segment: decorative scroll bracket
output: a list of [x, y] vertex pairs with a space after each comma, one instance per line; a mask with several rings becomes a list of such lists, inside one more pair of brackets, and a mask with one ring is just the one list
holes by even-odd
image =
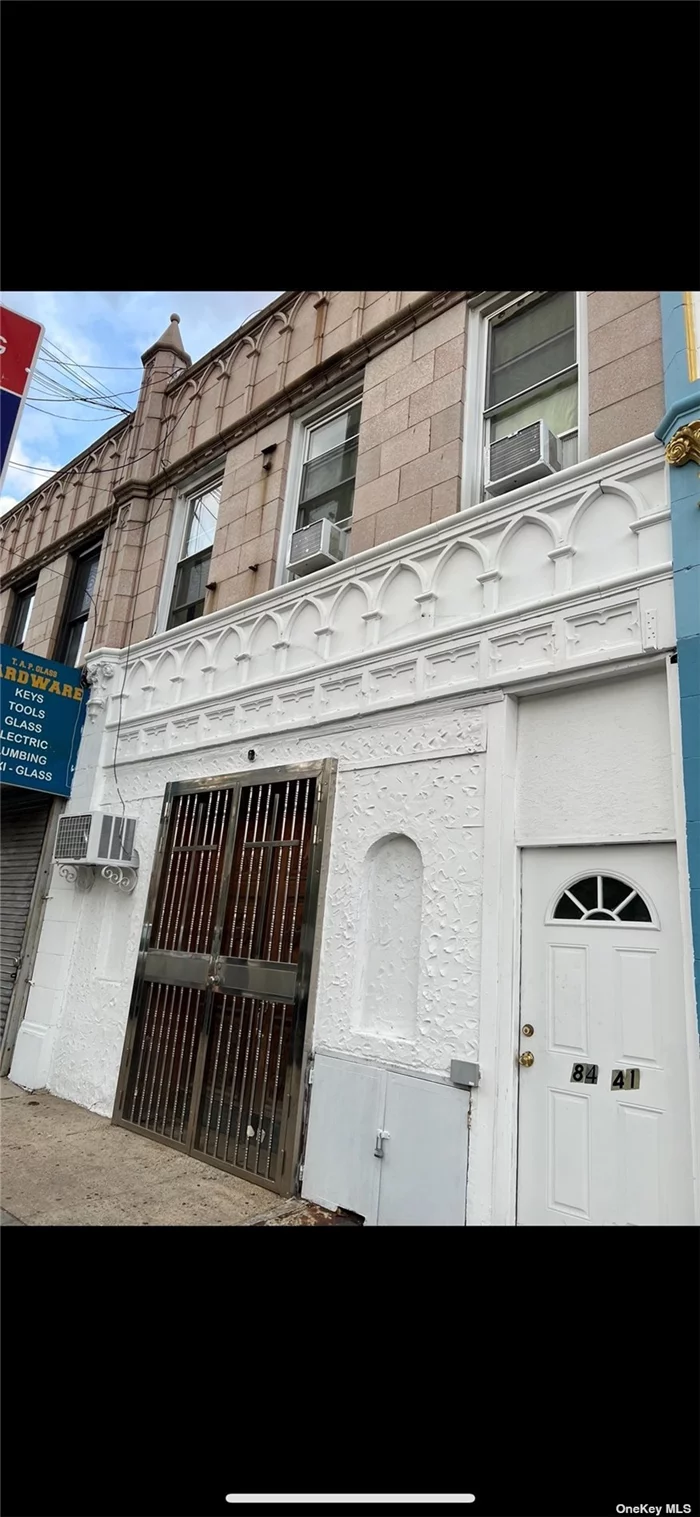
[[69, 883], [75, 884], [79, 891], [86, 893], [92, 889], [94, 882], [94, 870], [92, 866], [64, 864], [58, 867], [59, 875]]
[[73, 864], [62, 864], [58, 866], [59, 875], [83, 893], [89, 892], [93, 887], [97, 873], [110, 884], [114, 885], [119, 892], [126, 895], [132, 894], [137, 884], [139, 863], [138, 854], [135, 854], [133, 865], [120, 865], [115, 863], [103, 865]]
[[667, 445], [665, 451], [666, 462], [670, 465], [679, 467], [691, 462], [700, 464], [700, 421], [695, 421], [683, 426], [676, 432]]
[[138, 878], [138, 864], [134, 867], [113, 865], [108, 865], [101, 868], [101, 876], [116, 887], [120, 893], [130, 895], [135, 889]]

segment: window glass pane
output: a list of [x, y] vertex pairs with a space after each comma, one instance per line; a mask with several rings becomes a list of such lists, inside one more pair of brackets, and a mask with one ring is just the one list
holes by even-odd
[[562, 895], [555, 909], [554, 915], [557, 920], [580, 920], [583, 914], [582, 908], [568, 895]]
[[100, 549], [77, 560], [74, 569], [73, 582], [68, 605], [68, 619], [71, 620], [88, 614], [92, 603], [99, 564]]
[[525, 390], [544, 381], [576, 362], [575, 309], [575, 292], [566, 292], [553, 295], [526, 308], [517, 314], [491, 326], [489, 354], [489, 380], [487, 388], [487, 406], [497, 405]]
[[19, 648], [23, 647], [30, 619], [35, 596], [35, 588], [17, 595], [12, 627], [9, 639], [11, 645]]
[[354, 490], [354, 480], [350, 480], [336, 489], [325, 493], [300, 507], [297, 527], [305, 527], [320, 519], [326, 519], [338, 525], [350, 521], [352, 513], [352, 505]]
[[574, 380], [548, 393], [537, 393], [522, 404], [503, 411], [491, 418], [490, 440], [495, 441], [510, 434], [535, 421], [542, 419], [556, 436], [576, 429], [578, 421], [578, 383]]
[[68, 633], [64, 651], [59, 661], [71, 666], [78, 666], [83, 647], [88, 618], [72, 623]]
[[301, 499], [303, 503], [338, 485], [355, 477], [357, 461], [357, 442], [349, 445], [305, 465], [302, 476]]
[[92, 556], [82, 561], [83, 575], [82, 573], [83, 586], [80, 610], [79, 614], [88, 614], [91, 606], [96, 584], [99, 565], [100, 553], [99, 551]]
[[181, 626], [198, 618], [203, 614], [204, 608], [204, 601], [199, 602], [177, 610], [173, 610], [170, 616], [167, 628], [172, 629]]
[[173, 598], [173, 609], [178, 609], [187, 604], [203, 602], [211, 559], [211, 553], [207, 552], [193, 560], [186, 560], [180, 563], [177, 570]]
[[356, 437], [359, 431], [361, 402], [357, 403], [338, 416], [309, 430], [307, 450], [307, 459], [314, 459], [342, 445], [349, 439]]
[[618, 918], [622, 921], [630, 921], [649, 922], [651, 919], [649, 911], [645, 903], [639, 895], [635, 895], [629, 903], [620, 910]]
[[188, 504], [188, 512], [182, 557], [187, 558], [213, 544], [217, 517], [221, 494], [221, 482], [208, 490], [192, 497]]
[[631, 894], [631, 888], [627, 883], [611, 877], [605, 877], [603, 881], [603, 906], [609, 910], [614, 910]]

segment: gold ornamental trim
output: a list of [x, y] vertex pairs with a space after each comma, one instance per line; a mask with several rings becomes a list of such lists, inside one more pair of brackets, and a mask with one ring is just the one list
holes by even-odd
[[700, 464], [700, 419], [683, 426], [676, 432], [667, 445], [665, 451], [666, 462], [673, 466], [682, 466], [690, 462]]

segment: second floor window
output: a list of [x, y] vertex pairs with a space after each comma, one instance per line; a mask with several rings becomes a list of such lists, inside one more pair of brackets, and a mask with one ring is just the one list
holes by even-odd
[[84, 648], [87, 624], [94, 598], [102, 543], [92, 546], [74, 559], [70, 583], [54, 657], [59, 662], [75, 667], [79, 665]]
[[173, 628], [203, 616], [215, 531], [222, 487], [220, 481], [187, 498], [184, 529], [177, 566], [167, 626]]
[[332, 414], [308, 424], [305, 429], [302, 469], [296, 524], [296, 531], [321, 519], [327, 519], [341, 529], [350, 530], [357, 463], [361, 402], [357, 400]]
[[486, 441], [492, 443], [541, 419], [561, 442], [563, 468], [577, 461], [578, 418], [578, 384], [575, 292], [556, 292], [511, 304], [490, 319], [488, 349], [485, 417], [487, 422]]
[[30, 619], [36, 592], [36, 584], [30, 587], [19, 590], [15, 593], [14, 605], [8, 631], [8, 643], [19, 650], [24, 648]]

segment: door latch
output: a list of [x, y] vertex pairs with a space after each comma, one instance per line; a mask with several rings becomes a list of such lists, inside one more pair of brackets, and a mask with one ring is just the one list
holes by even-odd
[[381, 1159], [384, 1157], [384, 1141], [389, 1138], [390, 1134], [382, 1129], [377, 1130], [374, 1152], [374, 1156]]

